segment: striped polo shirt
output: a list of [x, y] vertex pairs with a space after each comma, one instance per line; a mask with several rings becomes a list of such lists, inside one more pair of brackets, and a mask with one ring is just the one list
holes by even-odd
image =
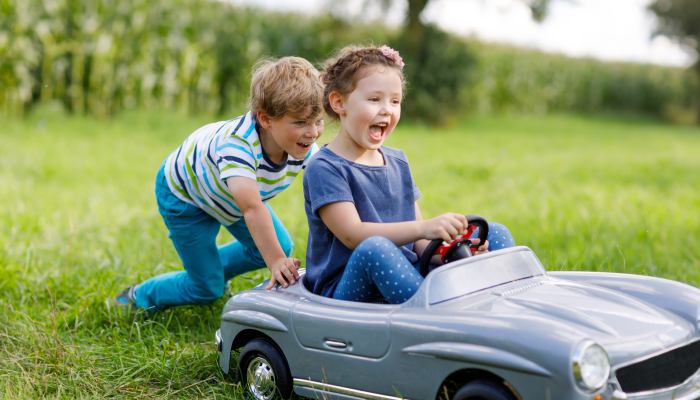
[[315, 142], [304, 160], [297, 160], [290, 156], [281, 165], [271, 161], [261, 146], [256, 122], [249, 113], [232, 120], [213, 123], [198, 129], [187, 138], [184, 143], [167, 158], [164, 172], [171, 190], [179, 199], [197, 206], [225, 225], [231, 225], [243, 217], [242, 213], [228, 189], [225, 180], [231, 177], [240, 176], [256, 180], [259, 192], [263, 202], [267, 202], [289, 186], [306, 165], [313, 154], [319, 150]]

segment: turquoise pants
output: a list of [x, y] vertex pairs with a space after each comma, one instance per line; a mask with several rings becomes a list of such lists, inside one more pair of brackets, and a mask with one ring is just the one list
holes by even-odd
[[[164, 166], [161, 166], [156, 179], [156, 196], [159, 210], [169, 231], [169, 236], [182, 261], [185, 270], [166, 273], [151, 278], [140, 284], [136, 292], [136, 303], [139, 307], [160, 310], [166, 307], [190, 304], [208, 304], [223, 296], [226, 282], [236, 276], [266, 266], [247, 227], [244, 218], [226, 228], [236, 240], [221, 246], [215, 246], [221, 223], [198, 207], [178, 199], [171, 191], [165, 179]], [[285, 254], [289, 257], [292, 251], [293, 243], [287, 230], [270, 207], [266, 204], [271, 215], [278, 240]]]

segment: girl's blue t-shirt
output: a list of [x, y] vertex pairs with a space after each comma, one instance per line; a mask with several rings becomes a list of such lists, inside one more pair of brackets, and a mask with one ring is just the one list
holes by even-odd
[[[303, 177], [305, 208], [309, 226], [309, 232], [306, 255], [306, 277], [309, 288], [313, 293], [331, 298], [352, 252], [327, 227], [318, 215], [318, 209], [327, 204], [336, 202], [347, 201], [354, 203], [361, 221], [375, 223], [390, 223], [416, 220], [415, 209], [415, 201], [422, 195], [414, 182], [406, 156], [401, 150], [382, 146], [380, 150], [384, 157], [385, 166], [370, 166], [354, 163], [339, 156], [323, 146], [307, 165]], [[399, 247], [410, 262], [415, 263], [417, 259], [412, 243]]]

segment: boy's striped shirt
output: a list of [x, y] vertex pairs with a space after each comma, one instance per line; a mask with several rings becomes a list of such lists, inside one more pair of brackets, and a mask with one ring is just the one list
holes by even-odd
[[263, 203], [269, 201], [291, 184], [308, 162], [313, 154], [318, 151], [318, 146], [314, 143], [305, 159], [297, 160], [289, 156], [283, 164], [275, 164], [265, 154], [261, 145], [255, 121], [249, 113], [232, 120], [213, 123], [200, 128], [190, 135], [166, 160], [165, 173], [170, 189], [179, 199], [197, 206], [225, 225], [230, 225], [243, 217], [242, 213], [229, 191], [225, 181], [228, 177], [241, 176], [256, 180]]

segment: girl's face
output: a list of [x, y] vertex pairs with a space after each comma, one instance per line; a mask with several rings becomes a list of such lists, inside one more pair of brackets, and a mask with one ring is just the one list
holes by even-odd
[[341, 115], [341, 131], [345, 131], [356, 144], [368, 150], [377, 150], [385, 140], [393, 131], [400, 118], [401, 110], [402, 86], [401, 78], [396, 72], [389, 68], [375, 67], [368, 75], [358, 81], [354, 90], [346, 98], [343, 105], [344, 111]]

